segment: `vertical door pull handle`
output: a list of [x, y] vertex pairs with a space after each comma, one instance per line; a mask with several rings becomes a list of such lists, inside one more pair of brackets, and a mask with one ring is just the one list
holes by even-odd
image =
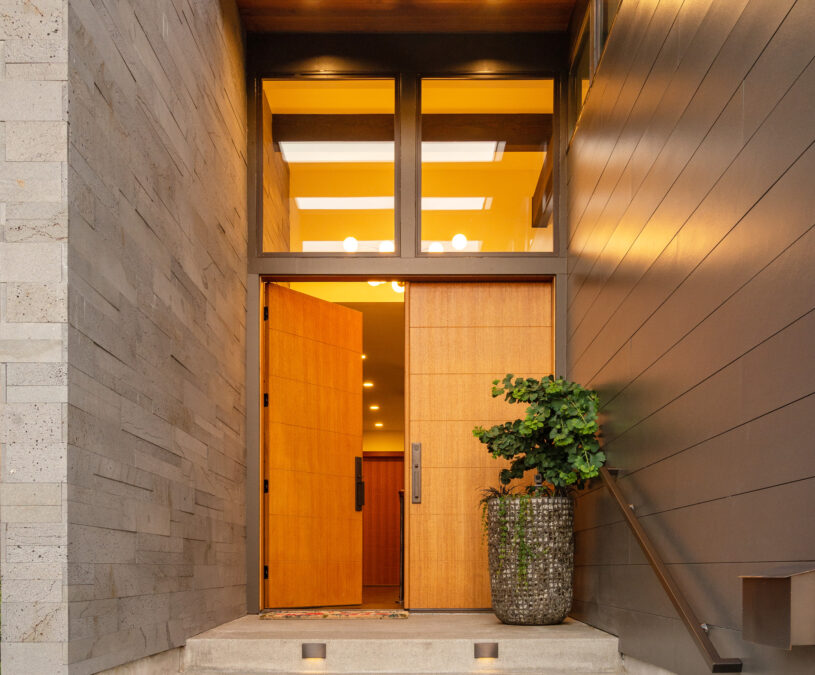
[[363, 462], [362, 457], [355, 457], [355, 511], [361, 511], [365, 502], [365, 486], [363, 478]]
[[417, 504], [421, 504], [421, 443], [411, 443], [411, 502]]

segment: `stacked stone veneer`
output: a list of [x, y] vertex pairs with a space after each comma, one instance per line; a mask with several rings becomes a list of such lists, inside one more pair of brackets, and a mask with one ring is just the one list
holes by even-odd
[[0, 496], [0, 573], [2, 577], [2, 667], [4, 673], [62, 673], [68, 629], [66, 573], [67, 531], [66, 483], [67, 335], [66, 255], [67, 251], [66, 133], [67, 54], [66, 3], [62, 0], [0, 0], [0, 461], [2, 469]]
[[182, 644], [186, 637], [245, 613], [245, 479], [246, 109], [241, 30], [233, 2], [179, 0], [161, 3], [111, 0], [0, 0], [0, 394], [2, 398], [2, 673], [92, 673]]

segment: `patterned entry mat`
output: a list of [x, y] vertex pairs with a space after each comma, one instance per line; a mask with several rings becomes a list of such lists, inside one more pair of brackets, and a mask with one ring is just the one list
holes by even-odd
[[260, 619], [269, 620], [296, 619], [304, 620], [325, 619], [333, 620], [352, 619], [407, 619], [410, 611], [401, 609], [385, 609], [377, 610], [373, 609], [343, 610], [269, 610], [260, 614]]

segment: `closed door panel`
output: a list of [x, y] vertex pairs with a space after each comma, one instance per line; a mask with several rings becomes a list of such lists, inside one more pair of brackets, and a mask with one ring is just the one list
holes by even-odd
[[407, 324], [408, 352], [408, 441], [422, 444], [422, 498], [419, 504], [408, 503], [406, 606], [413, 608], [489, 608], [490, 596], [486, 546], [483, 542], [479, 503], [481, 489], [498, 485], [498, 473], [507, 462], [492, 459], [485, 447], [472, 434], [473, 426], [487, 426], [522, 416], [522, 409], [490, 396], [492, 381], [512, 372], [518, 376], [542, 377], [553, 372], [552, 282], [526, 283], [410, 283], [408, 290]]
[[263, 408], [263, 470], [268, 490], [263, 493], [264, 538], [264, 604], [265, 608], [357, 604], [362, 602], [362, 514], [355, 509], [354, 459], [362, 454], [362, 318], [359, 312], [272, 284], [265, 284], [265, 299], [269, 318], [264, 322], [263, 389], [269, 400]]

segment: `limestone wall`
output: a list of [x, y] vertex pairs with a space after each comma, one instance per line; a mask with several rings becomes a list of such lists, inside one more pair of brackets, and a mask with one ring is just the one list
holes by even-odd
[[67, 38], [65, 21], [66, 0], [0, 0], [0, 480], [0, 572], [2, 576], [2, 673], [64, 673], [64, 643], [68, 634], [65, 579], [66, 550], [66, 437], [67, 373], [66, 360], [67, 308], [65, 263], [67, 246], [66, 147]]
[[211, 0], [160, 2], [69, 0], [70, 89], [68, 171], [69, 220], [68, 269], [68, 545], [69, 641], [67, 656], [71, 673], [91, 673], [183, 644], [187, 637], [245, 613], [245, 467], [246, 101], [241, 30], [234, 3]]

